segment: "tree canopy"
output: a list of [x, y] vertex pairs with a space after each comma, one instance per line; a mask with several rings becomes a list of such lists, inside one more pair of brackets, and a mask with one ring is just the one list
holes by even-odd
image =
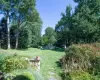
[[54, 29], [50, 27], [47, 27], [45, 31], [45, 33], [42, 38], [42, 45], [47, 46], [50, 50], [51, 48], [54, 44], [56, 41], [56, 34]]
[[[75, 9], [74, 13], [72, 13], [71, 8], [71, 6], [67, 6], [65, 13], [62, 13], [62, 17], [61, 19], [56, 26], [55, 29], [57, 33], [57, 41], [59, 45], [69, 45], [73, 43], [91, 43], [96, 42], [100, 40], [100, 23], [99, 25], [100, 19], [99, 15], [100, 11], [100, 1], [98, 0], [74, 0], [74, 2], [78, 3], [78, 4]], [[60, 43], [60, 41], [63, 41], [63, 43]]]
[[12, 47], [15, 48], [25, 48], [38, 46], [41, 40], [40, 41], [41, 35], [41, 33], [42, 21], [40, 17], [38, 12], [35, 7], [36, 5], [36, 1], [34, 0], [0, 0], [0, 11], [3, 15], [4, 14], [5, 17], [7, 21], [7, 25], [6, 23], [7, 27], [6, 29], [7, 31], [7, 44], [5, 45], [9, 46], [5, 48], [8, 48]]

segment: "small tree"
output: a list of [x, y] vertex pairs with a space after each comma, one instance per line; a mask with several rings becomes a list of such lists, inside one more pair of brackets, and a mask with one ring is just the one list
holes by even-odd
[[42, 40], [43, 45], [48, 46], [49, 49], [51, 49], [53, 45], [56, 41], [56, 34], [53, 28], [49, 27], [47, 27], [45, 31], [45, 35], [44, 33]]

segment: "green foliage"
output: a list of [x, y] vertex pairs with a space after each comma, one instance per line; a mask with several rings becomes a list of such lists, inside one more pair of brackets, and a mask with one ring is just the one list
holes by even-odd
[[8, 54], [0, 53], [0, 72], [2, 69], [2, 64], [4, 64], [4, 60], [6, 59], [7, 55]]
[[70, 5], [66, 7], [66, 9], [65, 13], [62, 13], [62, 17], [60, 21], [58, 21], [58, 23], [55, 28], [55, 30], [57, 34], [57, 43], [61, 45], [69, 45], [71, 41], [71, 37], [72, 37], [70, 29], [71, 31], [72, 27], [72, 16], [71, 11], [72, 9]]
[[7, 73], [13, 71], [17, 69], [24, 69], [28, 68], [29, 65], [28, 61], [25, 60], [25, 58], [23, 58], [20, 56], [12, 56], [14, 55], [6, 57], [5, 61], [4, 59], [2, 65], [1, 64], [2, 70], [2, 71]]
[[80, 69], [88, 71], [92, 66], [91, 65], [91, 61], [97, 56], [97, 52], [94, 51], [93, 47], [91, 47], [88, 45], [73, 45], [69, 47], [66, 51], [65, 60], [66, 60], [64, 64], [64, 66], [67, 64], [66, 70], [67, 68], [70, 72], [70, 70]]
[[[7, 32], [8, 33], [4, 32], [6, 34], [0, 33], [3, 35], [1, 36], [5, 36], [5, 34], [9, 35], [8, 39], [9, 41], [8, 40], [9, 44], [8, 42], [9, 45], [11, 43], [11, 47], [14, 48], [18, 49], [19, 48], [24, 49], [30, 47], [38, 47], [41, 43], [41, 30], [42, 22], [40, 18], [39, 14], [35, 7], [36, 5], [35, 3], [37, 2], [34, 0], [17, 0], [11, 1], [13, 0], [9, 1], [11, 0], [5, 1], [7, 0], [1, 0], [0, 3], [0, 12], [1, 10], [2, 14], [6, 14], [3, 16], [7, 17], [7, 22], [11, 23], [12, 25], [7, 25], [6, 28], [7, 26], [6, 31], [8, 28], [10, 32], [11, 30], [10, 34]], [[1, 44], [1, 40], [3, 42], [4, 40], [5, 44], [3, 46], [3, 44], [1, 45], [0, 43], [0, 46], [0, 47], [5, 46], [3, 47], [7, 46], [7, 35], [6, 38], [5, 37], [2, 37], [6, 39], [2, 39], [2, 40], [0, 38], [0, 42]], [[10, 21], [12, 22], [9, 22], [9, 17], [11, 19]], [[10, 28], [8, 27], [10, 26]], [[27, 25], [27, 29], [26, 27]], [[3, 25], [3, 22], [2, 23]], [[10, 41], [11, 39], [11, 42]]]
[[5, 17], [1, 19], [0, 26], [0, 48], [2, 48], [6, 49], [7, 47], [7, 25], [6, 27], [7, 21]]
[[5, 59], [8, 55], [4, 53], [0, 53], [0, 61], [6, 60]]
[[95, 75], [100, 74], [100, 56], [97, 57], [91, 62], [94, 70], [94, 73]]
[[[61, 59], [60, 60], [62, 65], [63, 71], [63, 75], [64, 73], [67, 78], [71, 77], [75, 77], [70, 79], [73, 80], [76, 78], [76, 80], [78, 80], [79, 77], [79, 79], [80, 80], [80, 78], [82, 78], [82, 76], [84, 77], [83, 79], [84, 80], [92, 80], [92, 77], [94, 76], [98, 76], [100, 72], [100, 57], [99, 53], [100, 51], [100, 47], [98, 47], [99, 43], [95, 43], [97, 44], [85, 44], [73, 45], [67, 48], [66, 51], [66, 55]], [[85, 79], [84, 78], [85, 78], [84, 75], [85, 74], [81, 73], [81, 71], [86, 72], [91, 75], [91, 79]], [[77, 69], [82, 75], [83, 74], [81, 77], [79, 76], [78, 77], [76, 76], [80, 74], [77, 74], [79, 73], [74, 71], [77, 71]], [[97, 78], [97, 80], [99, 79], [99, 77], [94, 77], [94, 78], [93, 80], [95, 80]], [[73, 73], [71, 75], [71, 71], [72, 72], [75, 72], [73, 75]], [[68, 75], [69, 73], [70, 75], [70, 76]]]
[[[29, 26], [27, 24], [26, 25], [24, 25], [24, 28], [22, 24], [22, 28], [19, 31], [21, 32], [19, 33], [19, 42], [18, 42], [18, 47], [19, 49], [26, 49], [27, 48], [30, 47], [30, 44], [31, 44], [31, 32], [30, 29], [28, 28]], [[23, 23], [24, 24], [24, 23]]]
[[41, 43], [41, 26], [42, 24], [40, 20], [39, 22], [33, 23], [31, 27], [31, 32], [32, 32], [31, 36], [32, 38], [30, 46], [33, 47], [38, 47]]
[[16, 39], [17, 33], [16, 35], [17, 25], [12, 25], [12, 27], [10, 29], [10, 33], [11, 39], [10, 37], [11, 48], [15, 48], [15, 47], [16, 43], [15, 45], [16, 41]]
[[92, 76], [92, 80], [100, 80], [100, 75], [95, 75], [97, 76]]
[[71, 6], [67, 6], [65, 13], [62, 13], [62, 17], [60, 21], [58, 21], [58, 24], [57, 24], [55, 29], [57, 33], [57, 43], [60, 45], [68, 45], [68, 46], [73, 43], [77, 44], [78, 43], [89, 43], [98, 42], [100, 39], [99, 34], [100, 36], [100, 21], [99, 17], [100, 9], [100, 1], [98, 0], [74, 0], [78, 5], [76, 6], [75, 11], [76, 12], [72, 13], [71, 8]]
[[[70, 72], [69, 75], [70, 80], [91, 80], [91, 75], [89, 73], [82, 71], [72, 71], [74, 72]], [[66, 78], [66, 80], [67, 80], [67, 79]]]
[[53, 28], [49, 27], [47, 27], [45, 31], [45, 33], [42, 38], [42, 45], [48, 46], [49, 48], [50, 49], [56, 41], [56, 34]]

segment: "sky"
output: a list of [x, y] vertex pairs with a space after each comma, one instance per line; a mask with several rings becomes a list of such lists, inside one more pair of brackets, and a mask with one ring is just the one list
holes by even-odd
[[[66, 7], [67, 5], [71, 5], [74, 12], [74, 9], [77, 4], [72, 1], [74, 0], [36, 0], [36, 8], [38, 11], [43, 22], [42, 31], [42, 36], [45, 32], [45, 30], [47, 27], [51, 27], [55, 28], [55, 26], [60, 19], [61, 17], [61, 12], [65, 12]], [[4, 16], [0, 14], [0, 19]]]
[[4, 14], [0, 14], [0, 21], [2, 19], [3, 15]]
[[61, 17], [61, 12], [65, 12], [66, 7], [67, 5], [71, 5], [74, 12], [74, 9], [77, 4], [73, 2], [75, 1], [71, 0], [36, 0], [37, 2], [36, 3], [36, 7], [38, 11], [43, 22], [42, 31], [42, 36], [45, 32], [45, 30], [48, 26], [51, 27], [55, 28], [55, 26], [60, 19]]

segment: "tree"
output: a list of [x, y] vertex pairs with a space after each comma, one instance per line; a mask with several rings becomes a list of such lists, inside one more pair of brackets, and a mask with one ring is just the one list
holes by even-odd
[[49, 27], [47, 27], [45, 31], [45, 35], [44, 33], [43, 38], [42, 40], [43, 42], [42, 41], [43, 45], [47, 46], [45, 45], [47, 45], [49, 49], [51, 49], [53, 45], [56, 41], [56, 34], [53, 28]]
[[6, 49], [7, 47], [7, 22], [6, 18], [2, 18], [1, 22], [0, 23], [0, 48], [2, 48]]
[[0, 0], [0, 11], [4, 14], [6, 15], [7, 23], [7, 37], [8, 41], [7, 39], [8, 47], [9, 50], [10, 48], [10, 28], [9, 23], [10, 25], [9, 17], [10, 19], [10, 13], [12, 10], [12, 5], [13, 7], [12, 3], [13, 2], [11, 2], [8, 0], [9, 1], [4, 0]]
[[30, 19], [28, 16], [28, 20], [30, 24], [30, 29], [32, 33], [31, 36], [32, 38], [31, 45], [29, 46], [34, 47], [38, 47], [41, 43], [41, 31], [42, 25], [42, 21], [39, 15], [39, 14], [35, 8], [33, 11], [32, 9], [32, 14], [30, 15]]
[[71, 9], [72, 9], [70, 5], [66, 7], [66, 9], [65, 13], [62, 13], [62, 17], [60, 21], [58, 23], [55, 28], [57, 35], [57, 42], [58, 44], [60, 40], [62, 43], [61, 42], [60, 46], [63, 45], [66, 47], [66, 45], [69, 45], [71, 40], [71, 36], [70, 32], [72, 25], [72, 16]]
[[[33, 34], [30, 34], [30, 38], [31, 36], [33, 40], [34, 39], [36, 38], [37, 37], [40, 38], [41, 32], [41, 28], [42, 22], [37, 11], [35, 7], [36, 4], [34, 3], [37, 1], [33, 0], [1, 0], [0, 3], [0, 9], [1, 7], [0, 11], [2, 12], [3, 15], [4, 13], [7, 18], [7, 22], [9, 23], [10, 21], [11, 23], [10, 28], [8, 24], [7, 26], [8, 32], [8, 48], [10, 48], [10, 42], [11, 44], [10, 38], [12, 38], [10, 35], [11, 31], [10, 33], [11, 30], [10, 29], [11, 26], [15, 25], [14, 26], [16, 25], [16, 27], [14, 31], [14, 35], [12, 36], [15, 36], [16, 40], [15, 39], [16, 45], [15, 43], [15, 48], [18, 48], [18, 44], [20, 43], [19, 41], [20, 35], [21, 33], [21, 29], [25, 29], [22, 31], [22, 32], [27, 30], [24, 30], [27, 29], [29, 33], [29, 29], [32, 33], [32, 30], [33, 30], [31, 26], [33, 26], [34, 30], [35, 29], [34, 31], [38, 30], [37, 31], [37, 33], [35, 32], [33, 32]], [[32, 35], [36, 35], [37, 36], [34, 38], [32, 37]], [[22, 28], [26, 26], [27, 26], [27, 28]], [[12, 32], [13, 34], [13, 30], [12, 28]], [[36, 43], [36, 44], [37, 45], [39, 42]], [[37, 29], [36, 27], [37, 25]], [[27, 34], [28, 36], [28, 33]]]
[[[57, 43], [60, 45], [69, 45], [73, 43], [77, 44], [78, 43], [91, 43], [99, 41], [100, 39], [99, 34], [100, 36], [100, 26], [99, 22], [100, 18], [99, 16], [100, 10], [100, 0], [73, 0], [77, 3], [78, 3], [77, 7], [75, 8], [75, 12], [73, 13], [71, 13], [71, 9], [70, 6], [67, 6], [65, 13], [62, 14], [62, 18], [61, 19], [56, 26], [55, 31], [56, 29], [57, 37]], [[63, 42], [61, 43], [58, 42]]]
[[18, 48], [21, 49], [26, 49], [30, 47], [31, 41], [31, 33], [32, 35], [30, 28], [29, 30], [29, 26], [24, 24], [26, 24], [25, 21], [23, 25], [20, 26], [22, 26], [20, 30], [18, 31], [20, 31], [18, 41], [19, 41], [18, 44]]
[[[23, 24], [25, 22], [27, 23], [23, 26], [27, 26], [25, 25], [29, 26], [30, 23], [29, 24], [31, 17], [32, 19], [32, 14], [35, 14], [33, 12], [35, 9], [35, 0], [21, 0], [20, 2], [20, 0], [16, 2], [16, 9], [14, 10], [16, 10], [13, 16], [14, 19], [12, 20], [15, 20], [14, 24], [17, 24], [16, 33], [16, 48], [15, 46], [16, 50], [18, 47], [19, 39], [20, 35], [19, 37], [20, 31], [18, 30], [20, 30], [22, 26], [20, 25]], [[20, 5], [20, 3], [21, 3], [21, 4]], [[30, 28], [31, 27], [29, 27], [29, 28]]]
[[73, 13], [74, 17], [73, 18], [74, 23], [73, 21], [73, 28], [74, 26], [73, 30], [76, 35], [75, 34], [76, 38], [76, 42], [75, 40], [76, 43], [81, 41], [87, 43], [94, 42], [98, 41], [98, 34], [99, 26], [98, 22], [99, 14], [98, 14], [100, 11], [100, 3], [97, 2], [100, 0], [82, 0], [84, 1], [80, 0], [76, 0], [74, 1], [78, 3], [78, 7], [77, 5], [74, 15]]
[[41, 23], [35, 22], [37, 23], [33, 23], [31, 27], [31, 30], [32, 34], [31, 35], [32, 39], [31, 44], [30, 46], [33, 47], [38, 47], [41, 43]]

